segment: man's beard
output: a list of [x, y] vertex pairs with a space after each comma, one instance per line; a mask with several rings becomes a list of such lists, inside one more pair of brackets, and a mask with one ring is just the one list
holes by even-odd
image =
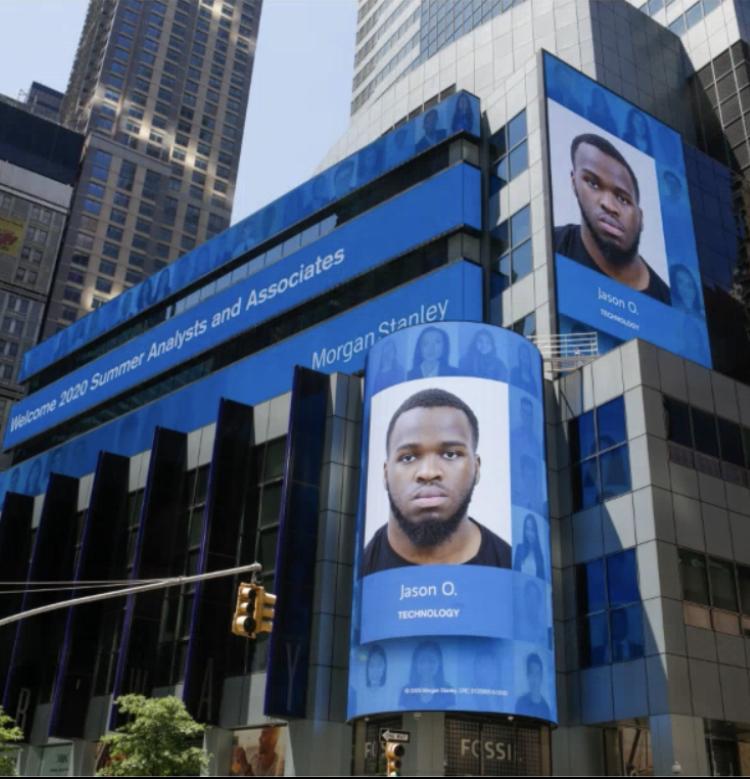
[[425, 549], [438, 546], [446, 542], [457, 530], [462, 520], [467, 514], [474, 488], [473, 484], [459, 504], [455, 512], [446, 519], [426, 519], [414, 522], [408, 519], [400, 510], [393, 499], [389, 486], [386, 484], [391, 513], [396, 519], [400, 528], [415, 547]]
[[604, 238], [600, 235], [582, 207], [581, 208], [581, 214], [599, 250], [607, 262], [617, 266], [624, 266], [630, 263], [637, 257], [641, 234], [640, 229], [630, 247], [623, 249], [619, 248], [616, 244]]

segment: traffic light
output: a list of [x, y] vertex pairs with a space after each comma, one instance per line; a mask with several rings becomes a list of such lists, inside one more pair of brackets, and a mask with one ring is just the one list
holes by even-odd
[[258, 633], [265, 632], [271, 632], [275, 613], [276, 596], [266, 592], [261, 585], [254, 583], [239, 583], [236, 605], [232, 623], [232, 633], [243, 637], [255, 638]]
[[256, 596], [254, 606], [254, 613], [255, 633], [265, 632], [269, 633], [272, 631], [275, 612], [276, 595], [266, 592], [263, 587], [256, 585]]
[[239, 636], [254, 638], [256, 625], [255, 620], [255, 606], [257, 602], [257, 585], [243, 582], [239, 584], [235, 610], [232, 622], [232, 633]]
[[387, 741], [385, 744], [385, 752], [387, 768], [386, 775], [390, 777], [396, 777], [400, 776], [401, 760], [405, 752], [405, 748], [402, 743]]

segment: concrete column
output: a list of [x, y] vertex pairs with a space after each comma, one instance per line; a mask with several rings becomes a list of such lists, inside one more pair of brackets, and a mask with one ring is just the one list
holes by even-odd
[[348, 724], [328, 721], [304, 719], [290, 722], [287, 729], [289, 738], [286, 751], [285, 775], [301, 776], [351, 776], [352, 750], [352, 728]]
[[404, 713], [403, 718], [403, 729], [410, 733], [411, 741], [406, 747], [405, 757], [402, 763], [404, 775], [415, 776], [443, 776], [445, 771], [444, 764], [444, 733], [445, 715], [441, 712], [426, 712], [424, 713]]
[[232, 757], [232, 743], [233, 735], [231, 730], [216, 727], [208, 726], [205, 731], [204, 736], [204, 747], [209, 757], [209, 761], [207, 770], [204, 775], [211, 776], [222, 776], [228, 773]]
[[577, 775], [586, 776], [597, 776], [604, 775], [606, 768], [605, 762], [603, 730], [599, 728], [580, 726], [554, 728], [551, 735], [552, 749], [552, 775], [559, 776]]
[[[709, 767], [705, 744], [705, 733], [703, 720], [698, 717], [665, 714], [649, 717], [654, 771], [655, 775], [709, 776]], [[680, 769], [679, 773], [673, 771], [674, 764], [679, 764]]]

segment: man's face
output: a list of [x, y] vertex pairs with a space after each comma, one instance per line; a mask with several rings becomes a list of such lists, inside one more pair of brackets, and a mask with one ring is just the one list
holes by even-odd
[[279, 735], [277, 728], [263, 728], [259, 737], [259, 752], [262, 754], [272, 754], [275, 750]]
[[533, 698], [537, 698], [541, 695], [542, 679], [542, 670], [538, 663], [534, 662], [530, 664], [528, 671], [528, 678], [529, 690]]
[[438, 545], [449, 538], [466, 515], [474, 487], [479, 480], [480, 458], [475, 454], [471, 426], [466, 415], [462, 410], [449, 407], [415, 408], [405, 412], [398, 418], [391, 434], [387, 459], [384, 465], [384, 478], [391, 505], [391, 512], [401, 528], [416, 546], [429, 547]]
[[625, 264], [636, 257], [642, 228], [642, 212], [637, 202], [634, 183], [628, 170], [618, 161], [588, 143], [581, 143], [576, 150], [573, 169], [571, 173], [572, 186], [580, 207], [583, 218], [599, 248], [608, 260], [620, 264]]

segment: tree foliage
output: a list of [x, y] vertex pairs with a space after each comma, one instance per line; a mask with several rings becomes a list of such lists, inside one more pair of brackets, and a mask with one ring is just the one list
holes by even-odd
[[16, 776], [16, 760], [18, 747], [14, 745], [23, 739], [23, 733], [21, 729], [15, 725], [14, 719], [5, 712], [2, 706], [0, 706], [0, 776]]
[[121, 713], [129, 716], [128, 722], [101, 739], [108, 756], [105, 764], [96, 773], [100, 776], [173, 776], [198, 775], [206, 767], [208, 759], [202, 748], [195, 745], [204, 732], [204, 726], [194, 721], [181, 700], [173, 696], [156, 698], [149, 698], [135, 694], [128, 694], [120, 697], [115, 701]]

